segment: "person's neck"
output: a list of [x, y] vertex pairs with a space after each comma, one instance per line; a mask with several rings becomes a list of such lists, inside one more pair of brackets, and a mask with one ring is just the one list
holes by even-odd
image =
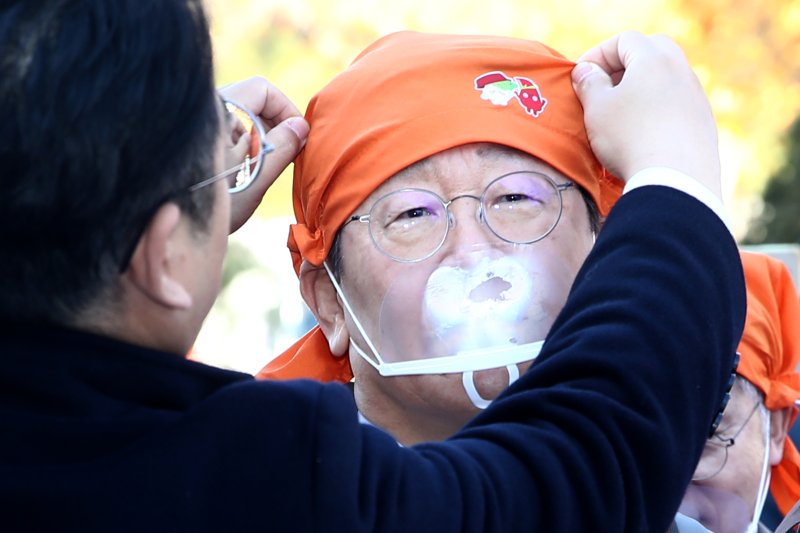
[[163, 309], [153, 306], [142, 305], [135, 302], [126, 301], [118, 305], [110, 306], [95, 306], [80, 314], [68, 327], [111, 338], [131, 344], [164, 352], [174, 353], [183, 357], [190, 350], [197, 336], [182, 333], [187, 329], [185, 321], [178, 320], [174, 313], [168, 313]]
[[406, 406], [401, 406], [388, 401], [384, 402], [376, 401], [373, 396], [367, 400], [358, 394], [358, 387], [356, 387], [356, 402], [363, 417], [371, 424], [382, 429], [390, 434], [403, 446], [410, 446], [424, 442], [442, 441], [456, 433], [461, 426], [457, 420], [458, 416], [443, 418], [442, 416]]

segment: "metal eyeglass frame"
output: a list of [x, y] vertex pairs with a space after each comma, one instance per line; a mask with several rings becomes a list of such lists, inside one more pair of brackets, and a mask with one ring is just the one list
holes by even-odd
[[[245, 168], [249, 168], [253, 163], [255, 166], [250, 172], [249, 179], [244, 183], [228, 189], [229, 193], [233, 194], [246, 189], [257, 179], [261, 170], [264, 156], [273, 151], [275, 148], [264, 140], [266, 132], [261, 122], [258, 118], [252, 111], [235, 101], [228, 99], [223, 99], [223, 104], [226, 110], [230, 113], [234, 112], [234, 108], [247, 115], [252, 122], [256, 132], [251, 131], [247, 133], [257, 135], [260, 149], [258, 155], [255, 159], [255, 164], [250, 158], [250, 152], [247, 153], [243, 164]], [[235, 172], [240, 172], [243, 168], [242, 164], [239, 164], [211, 177], [205, 179], [189, 187], [188, 190], [192, 192], [226, 178]]]
[[[545, 238], [554, 230], [560, 220], [563, 210], [563, 202], [562, 191], [574, 189], [575, 185], [573, 182], [557, 183], [550, 177], [537, 171], [527, 170], [523, 170], [506, 173], [493, 179], [486, 187], [480, 197], [468, 194], [458, 195], [446, 201], [433, 191], [419, 188], [406, 188], [392, 191], [380, 197], [370, 209], [368, 213], [351, 215], [342, 226], [343, 229], [347, 224], [355, 221], [370, 224], [372, 210], [387, 196], [401, 192], [421, 192], [429, 194], [438, 199], [444, 208], [448, 218], [448, 222], [441, 240], [429, 253], [422, 257], [414, 259], [406, 259], [394, 256], [383, 249], [376, 239], [371, 229], [369, 231], [370, 237], [377, 249], [392, 260], [403, 263], [410, 263], [421, 262], [436, 254], [441, 248], [446, 240], [451, 228], [453, 216], [449, 209], [450, 205], [456, 200], [464, 198], [471, 198], [479, 202], [478, 219], [497, 237], [505, 242], [516, 244], [532, 244]], [[486, 193], [490, 187], [498, 181], [514, 174], [533, 174], [544, 179], [551, 184], [557, 192], [559, 200], [559, 206], [558, 213], [553, 223], [543, 234], [536, 238], [528, 241], [514, 241], [499, 235], [486, 219], [484, 213], [484, 201]]]
[[705, 446], [712, 445], [722, 447], [725, 455], [719, 467], [710, 475], [699, 477], [692, 477], [692, 481], [702, 481], [710, 479], [719, 474], [724, 468], [728, 460], [729, 448], [735, 445], [735, 440], [742, 432], [748, 424], [762, 403], [757, 401], [748, 415], [742, 423], [738, 430], [731, 437], [723, 438], [715, 434], [708, 438]]

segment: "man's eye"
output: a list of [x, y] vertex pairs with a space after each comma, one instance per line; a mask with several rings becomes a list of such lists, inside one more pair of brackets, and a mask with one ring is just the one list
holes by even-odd
[[497, 200], [501, 203], [505, 202], [508, 203], [512, 203], [519, 202], [527, 200], [531, 200], [535, 201], [536, 200], [522, 193], [510, 193], [505, 195], [504, 195]]
[[541, 209], [545, 203], [543, 199], [529, 194], [521, 193], [506, 193], [496, 196], [491, 202], [488, 207], [493, 210], [522, 209], [528, 210]]
[[434, 214], [427, 208], [423, 207], [417, 207], [406, 210], [398, 215], [395, 219], [400, 220], [418, 218], [425, 216], [430, 216]]
[[405, 235], [408, 239], [412, 234], [419, 235], [432, 230], [440, 221], [436, 211], [426, 207], [413, 207], [415, 208], [404, 209], [386, 218], [386, 223], [384, 227], [384, 231], [396, 235]]

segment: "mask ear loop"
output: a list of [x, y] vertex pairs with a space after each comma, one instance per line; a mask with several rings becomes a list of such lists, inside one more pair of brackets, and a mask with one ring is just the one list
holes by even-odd
[[376, 361], [371, 360], [364, 351], [351, 339], [357, 353], [363, 357], [368, 363], [378, 370], [380, 370], [380, 365], [384, 364], [383, 359], [378, 352], [352, 309], [339, 284], [333, 275], [326, 260], [323, 264], [329, 278], [341, 300], [346, 310], [350, 315], [357, 329], [362, 336], [367, 346], [375, 357]]
[[771, 477], [771, 471], [769, 463], [770, 441], [770, 426], [771, 420], [768, 412], [762, 404], [759, 408], [762, 416], [766, 416], [765, 431], [765, 448], [764, 457], [759, 489], [756, 499], [756, 503], [752, 520], [745, 533], [757, 533], [760, 519], [765, 502]]
[[[409, 372], [406, 363], [387, 363], [381, 356], [358, 319], [344, 294], [343, 290], [333, 275], [327, 262], [323, 262], [323, 266], [343, 305], [352, 318], [357, 329], [364, 339], [375, 360], [368, 356], [366, 352], [351, 338], [351, 345], [360, 356], [383, 376], [427, 374], [431, 373], [431, 366], [436, 368], [435, 373], [454, 373], [459, 371], [443, 369], [440, 364], [426, 365], [428, 372]], [[518, 379], [519, 373], [516, 363], [535, 359], [541, 350], [544, 341], [539, 341], [534, 343], [517, 347], [511, 350], [506, 350], [502, 358], [512, 361], [506, 365], [509, 376], [509, 385]], [[478, 403], [488, 402], [474, 390], [473, 402], [479, 399]], [[519, 357], [522, 349], [527, 351], [524, 358]], [[486, 368], [500, 368], [494, 365]], [[404, 367], [404, 371], [399, 371], [401, 366]], [[469, 381], [474, 389], [471, 377]], [[472, 354], [480, 357], [482, 354]], [[453, 359], [451, 357], [440, 359]]]
[[[489, 406], [494, 401], [483, 398], [477, 390], [474, 381], [474, 371], [467, 371], [462, 373], [462, 383], [468, 397], [475, 407], [482, 410]], [[519, 370], [516, 364], [510, 364], [505, 367], [508, 373], [509, 379], [508, 387], [519, 378]]]

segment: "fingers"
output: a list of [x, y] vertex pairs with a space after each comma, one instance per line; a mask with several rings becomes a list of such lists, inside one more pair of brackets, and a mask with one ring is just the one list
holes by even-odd
[[583, 106], [586, 128], [593, 151], [605, 166], [625, 181], [643, 168], [662, 166], [674, 168], [694, 177], [716, 193], [719, 189], [719, 158], [716, 127], [709, 103], [699, 82], [679, 47], [666, 36], [647, 36], [634, 32], [626, 32], [604, 42], [586, 52], [573, 70], [573, 87]]
[[231, 205], [231, 233], [239, 228], [252, 214], [258, 206], [269, 187], [296, 157], [305, 144], [309, 129], [309, 125], [302, 117], [297, 107], [276, 87], [263, 78], [256, 77], [221, 88], [220, 93], [224, 98], [233, 100], [250, 110], [262, 119], [265, 131], [263, 141], [267, 144], [269, 152], [263, 156], [258, 177], [248, 188], [233, 195]]
[[624, 70], [625, 66], [622, 58], [619, 53], [619, 42], [624, 34], [619, 34], [590, 49], [579, 57], [578, 63], [587, 62], [591, 62], [609, 74]]
[[650, 55], [661, 53], [683, 57], [683, 52], [670, 38], [664, 35], [655, 35], [647, 36], [641, 33], [633, 31], [628, 31], [617, 35], [595, 46], [579, 57], [578, 62], [593, 62], [610, 75], [621, 72], [634, 65], [636, 61], [643, 60]]
[[301, 116], [300, 111], [283, 92], [265, 79], [260, 77], [255, 77], [223, 87], [219, 91], [224, 97], [236, 101], [262, 118], [268, 127], [273, 127], [287, 119], [294, 116]]
[[573, 85], [582, 104], [585, 104], [584, 99], [591, 98], [605, 89], [609, 89], [616, 84], [612, 79], [611, 75], [596, 63], [588, 62], [579, 62], [573, 70], [572, 75]]
[[255, 211], [267, 190], [294, 159], [303, 147], [309, 131], [308, 123], [301, 117], [293, 116], [286, 119], [267, 131], [264, 139], [271, 151], [263, 156], [261, 169], [257, 179], [247, 188], [233, 195], [231, 203], [231, 234], [244, 224]]
[[266, 189], [274, 180], [296, 157], [304, 145], [309, 131], [309, 125], [303, 118], [294, 116], [286, 119], [273, 128], [266, 132], [264, 141], [274, 149], [264, 157], [259, 181], [263, 181], [260, 188]]
[[250, 138], [249, 134], [241, 136], [236, 142], [231, 141], [232, 144], [227, 146], [224, 154], [225, 162], [224, 169], [230, 169], [239, 164], [244, 160], [249, 150]]

